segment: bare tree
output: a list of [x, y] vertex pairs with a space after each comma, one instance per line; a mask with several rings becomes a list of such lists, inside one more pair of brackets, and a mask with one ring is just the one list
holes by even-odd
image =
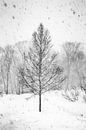
[[83, 78], [82, 80], [83, 73], [83, 69], [85, 56], [83, 51], [79, 50], [79, 48], [78, 48], [74, 57], [74, 62], [76, 67], [76, 71], [79, 78], [79, 84], [81, 88], [82, 86], [83, 82], [82, 84], [83, 80], [82, 82]]
[[[77, 58], [78, 51], [80, 44], [81, 43], [67, 42], [66, 42], [63, 47], [66, 54], [67, 68], [67, 84], [65, 88], [65, 94], [66, 92], [69, 88], [70, 76], [71, 65], [74, 61], [76, 64], [77, 65], [78, 62], [75, 62], [76, 56]], [[77, 70], [78, 73], [78, 69], [77, 67], [76, 65]]]
[[82, 50], [78, 50], [76, 55], [75, 56], [75, 60], [74, 60], [76, 67], [76, 71], [79, 78], [79, 85], [80, 89], [84, 90], [86, 94], [86, 79], [85, 72], [86, 68], [85, 70], [86, 60], [86, 58], [84, 52]]
[[24, 57], [24, 52], [28, 50], [26, 49], [29, 48], [25, 46], [28, 45], [28, 41], [19, 41], [19, 42], [15, 44], [16, 51], [18, 52], [17, 56], [18, 55], [19, 62], [18, 60], [16, 67], [17, 67], [17, 74], [16, 72], [17, 78], [17, 94], [20, 94], [24, 92], [24, 87], [22, 83], [20, 83], [19, 72], [21, 67], [22, 70], [22, 66], [24, 66], [25, 65], [24, 60], [25, 62]]
[[10, 75], [10, 70], [12, 62], [13, 56], [14, 51], [13, 50], [11, 46], [7, 45], [4, 50], [2, 47], [2, 51], [1, 64], [1, 72], [4, 85], [4, 90], [6, 93], [7, 94], [8, 94], [8, 90]]
[[62, 71], [63, 73], [63, 68], [61, 68], [57, 65], [56, 64], [57, 54], [55, 53], [51, 55], [51, 53], [50, 55], [52, 45], [51, 44], [51, 38], [49, 34], [49, 31], [44, 28], [43, 24], [39, 24], [41, 25], [39, 26], [37, 32], [34, 32], [32, 36], [32, 47], [29, 48], [29, 52], [26, 54], [27, 53], [23, 53], [25, 62], [24, 61], [24, 66], [19, 68], [20, 80], [21, 78], [20, 82], [24, 85], [31, 89], [34, 93], [39, 95], [39, 112], [41, 112], [41, 95], [47, 91], [48, 91], [57, 85], [64, 80], [62, 79], [61, 75]]
[[3, 71], [3, 60], [4, 50], [1, 46], [0, 48], [0, 69], [1, 75], [3, 82], [4, 85], [2, 89], [3, 89], [3, 94], [5, 89], [6, 88], [4, 76]]

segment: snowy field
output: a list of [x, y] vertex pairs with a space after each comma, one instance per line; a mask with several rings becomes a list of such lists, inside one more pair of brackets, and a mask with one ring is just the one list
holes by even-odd
[[42, 111], [40, 114], [38, 111], [38, 96], [34, 96], [30, 94], [16, 95], [5, 95], [2, 97], [0, 97], [0, 130], [86, 130], [86, 104], [81, 97], [79, 100], [75, 102], [71, 102], [65, 99], [61, 94], [61, 92], [53, 91], [54, 92], [49, 92], [43, 95], [42, 96]]

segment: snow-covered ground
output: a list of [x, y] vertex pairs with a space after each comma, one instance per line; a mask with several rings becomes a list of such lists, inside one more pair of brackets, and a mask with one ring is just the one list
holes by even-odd
[[42, 95], [42, 111], [40, 114], [38, 111], [38, 99], [39, 99], [37, 95], [35, 96], [31, 95], [33, 94], [14, 95], [5, 95], [2, 97], [0, 97], [0, 130], [86, 130], [86, 104], [83, 100], [79, 99], [79, 100], [75, 102], [71, 102], [65, 99], [61, 94], [61, 92], [55, 91], [51, 92], [47, 92], [46, 94]]

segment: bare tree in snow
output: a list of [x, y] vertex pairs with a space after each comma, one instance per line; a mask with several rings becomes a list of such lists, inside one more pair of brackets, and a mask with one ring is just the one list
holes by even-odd
[[74, 60], [75, 65], [76, 67], [76, 71], [79, 78], [79, 85], [81, 86], [79, 86], [81, 89], [83, 82], [82, 84], [83, 80], [82, 82], [83, 71], [84, 61], [85, 57], [84, 52], [79, 50], [79, 48], [78, 48], [75, 55]]
[[17, 74], [16, 72], [17, 80], [17, 94], [25, 93], [24, 92], [24, 87], [22, 83], [20, 83], [20, 82], [19, 78], [20, 80], [19, 76], [19, 72], [20, 68], [23, 69], [20, 67], [24, 66], [24, 60], [25, 62], [24, 57], [24, 52], [25, 52], [27, 48], [28, 47], [24, 46], [28, 44], [28, 41], [19, 41], [19, 42], [15, 44], [16, 51], [18, 52], [17, 56], [18, 54], [18, 58], [19, 60], [17, 62], [16, 69], [17, 67]]
[[80, 43], [68, 42], [66, 42], [63, 46], [66, 56], [67, 68], [67, 84], [65, 88], [65, 92], [69, 89], [70, 75], [71, 65], [73, 62], [77, 64], [74, 64], [76, 65], [77, 71], [78, 73], [78, 70], [77, 65], [78, 61], [76, 62], [75, 62], [77, 58], [79, 46], [80, 46]]
[[7, 95], [8, 93], [9, 82], [10, 76], [10, 70], [13, 58], [13, 55], [14, 51], [10, 45], [5, 46], [7, 47], [1, 49], [2, 53], [1, 60], [1, 72], [4, 85], [4, 90]]
[[85, 71], [85, 67], [86, 61], [84, 52], [82, 50], [78, 50], [78, 51], [75, 57], [76, 73], [77, 72], [79, 79], [79, 87], [85, 91], [86, 94], [86, 80]]

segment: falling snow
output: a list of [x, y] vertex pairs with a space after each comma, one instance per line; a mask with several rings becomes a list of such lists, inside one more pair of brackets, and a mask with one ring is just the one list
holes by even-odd
[[[86, 31], [85, 27], [86, 15], [86, 1], [84, 0], [68, 0], [70, 1], [64, 0], [52, 0], [54, 1], [46, 0], [22, 0], [4, 0], [0, 0], [0, 7], [1, 5], [0, 14], [1, 15], [0, 22], [0, 31], [1, 33], [0, 42], [4, 44], [3, 45], [11, 43], [11, 44], [15, 44], [15, 42], [17, 42], [21, 40], [29, 40], [30, 42], [31, 38], [32, 32], [36, 29], [40, 22], [42, 22], [50, 31], [52, 37], [52, 41], [55, 46], [56, 47], [60, 46], [62, 43], [68, 40], [83, 42], [81, 43], [85, 44], [86, 40]], [[21, 24], [21, 26], [18, 26], [18, 24]], [[16, 21], [15, 19], [16, 16]], [[70, 28], [69, 26], [70, 24]], [[2, 27], [3, 25], [3, 29]], [[11, 28], [12, 26], [12, 30]], [[22, 34], [22, 38], [21, 36]]]

